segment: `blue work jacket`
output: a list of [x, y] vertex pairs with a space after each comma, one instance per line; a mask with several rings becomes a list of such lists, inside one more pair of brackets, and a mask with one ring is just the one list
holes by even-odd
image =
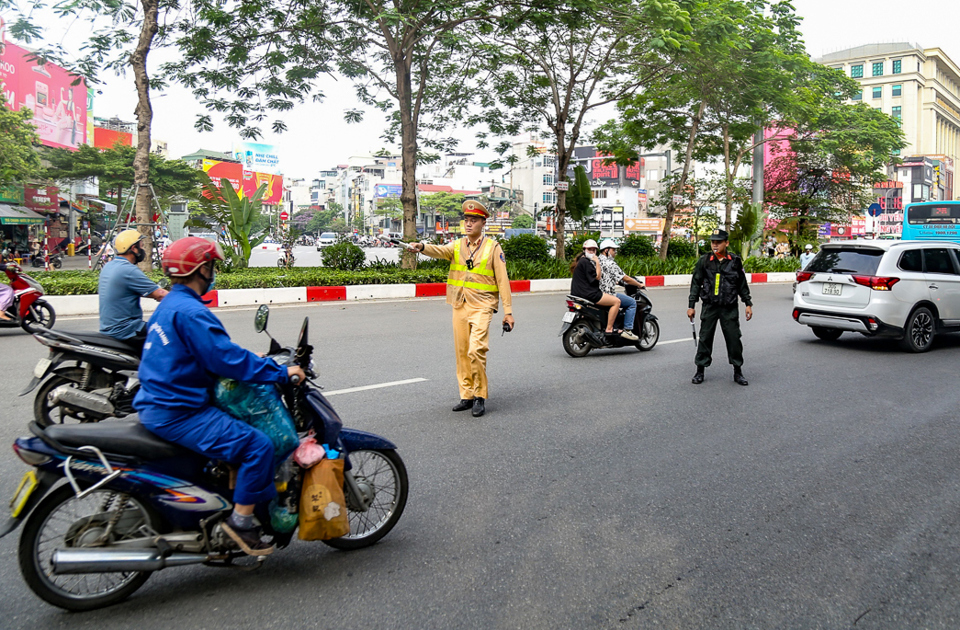
[[209, 404], [213, 386], [220, 376], [244, 382], [264, 383], [287, 382], [287, 368], [269, 359], [262, 358], [232, 342], [222, 324], [193, 290], [183, 285], [174, 285], [171, 291], [161, 302], [147, 324], [148, 330], [139, 372], [141, 387], [133, 403], [142, 420], [147, 416], [155, 417], [197, 412]]

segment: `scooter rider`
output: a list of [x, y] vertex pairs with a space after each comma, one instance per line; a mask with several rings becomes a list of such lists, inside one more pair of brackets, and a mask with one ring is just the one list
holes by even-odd
[[[613, 329], [619, 310], [620, 303], [614, 296], [606, 294], [600, 290], [600, 280], [602, 276], [601, 263], [597, 255], [598, 245], [594, 239], [587, 239], [583, 244], [583, 251], [575, 260], [572, 266], [572, 276], [570, 294], [590, 301], [600, 306], [607, 307], [609, 311], [605, 334], [614, 335]], [[630, 338], [621, 333], [626, 339], [637, 340], [636, 336], [630, 333]]]
[[104, 266], [100, 273], [98, 284], [100, 324], [100, 332], [121, 341], [125, 341], [138, 350], [142, 347], [146, 334], [146, 325], [143, 319], [143, 312], [140, 302], [141, 297], [148, 297], [159, 301], [169, 293], [147, 277], [136, 265], [144, 260], [146, 255], [141, 242], [145, 236], [133, 228], [119, 232], [114, 241], [115, 249], [118, 255]]
[[[7, 315], [6, 311], [13, 302], [15, 295], [14, 289], [8, 284], [0, 282], [0, 319], [7, 321], [14, 319]], [[19, 271], [19, 266], [14, 262], [8, 262], [4, 263], [0, 263], [0, 272], [4, 272], [9, 268]]]
[[633, 332], [637, 307], [637, 301], [633, 298], [622, 293], [617, 293], [614, 288], [621, 283], [633, 285], [640, 289], [645, 288], [644, 284], [625, 274], [614, 259], [618, 248], [617, 244], [613, 239], [607, 238], [599, 244], [602, 275], [600, 281], [600, 288], [605, 294], [612, 295], [620, 300], [621, 306], [625, 308], [623, 337], [634, 342], [640, 339]]
[[224, 260], [223, 251], [217, 243], [196, 237], [187, 237], [174, 242], [164, 253], [161, 265], [174, 285], [148, 322], [148, 332], [139, 373], [141, 386], [134, 403], [142, 424], [153, 433], [212, 459], [224, 460], [239, 467], [233, 499], [235, 503], [233, 512], [222, 524], [223, 530], [246, 554], [260, 556], [272, 553], [274, 546], [261, 540], [262, 529], [254, 524], [253, 513], [256, 504], [268, 501], [275, 496], [272, 441], [263, 433], [210, 404], [211, 390], [219, 377], [254, 383], [285, 383], [293, 376], [305, 379], [304, 371], [298, 366], [285, 367], [234, 344], [219, 320], [205, 305], [200, 298], [215, 286], [215, 260]]

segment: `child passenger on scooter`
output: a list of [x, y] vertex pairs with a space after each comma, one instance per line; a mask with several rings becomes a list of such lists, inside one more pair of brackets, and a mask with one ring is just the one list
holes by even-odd
[[187, 237], [174, 242], [163, 254], [161, 265], [174, 284], [150, 319], [139, 374], [141, 386], [134, 403], [142, 424], [153, 433], [212, 459], [222, 460], [238, 466], [233, 512], [222, 524], [223, 530], [247, 555], [260, 556], [271, 554], [275, 546], [261, 540], [263, 530], [253, 523], [254, 505], [268, 501], [276, 495], [274, 483], [274, 449], [271, 440], [262, 432], [218, 409], [211, 403], [211, 390], [219, 377], [254, 383], [285, 383], [294, 375], [303, 381], [305, 374], [299, 366], [285, 367], [234, 344], [220, 321], [200, 299], [215, 286], [215, 260], [225, 260], [218, 243], [197, 237]]

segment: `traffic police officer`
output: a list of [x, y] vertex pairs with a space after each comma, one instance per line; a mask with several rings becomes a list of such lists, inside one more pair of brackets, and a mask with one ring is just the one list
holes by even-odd
[[695, 314], [695, 306], [698, 299], [703, 301], [701, 312], [701, 327], [697, 352], [695, 360], [697, 371], [691, 382], [698, 385], [704, 381], [704, 369], [711, 364], [714, 337], [718, 320], [725, 340], [729, 362], [734, 366], [734, 381], [743, 386], [749, 385], [742, 373], [743, 364], [741, 334], [739, 323], [738, 297], [744, 301], [746, 321], [752, 319], [752, 302], [741, 259], [727, 251], [728, 243], [728, 232], [718, 229], [710, 237], [713, 254], [706, 254], [697, 261], [691, 283], [687, 316], [692, 321]]
[[462, 206], [466, 236], [452, 243], [440, 246], [417, 243], [409, 244], [407, 248], [430, 257], [451, 261], [446, 290], [446, 301], [453, 306], [453, 327], [457, 374], [461, 399], [452, 411], [471, 409], [474, 417], [481, 417], [485, 411], [485, 400], [488, 394], [488, 382], [485, 368], [490, 322], [501, 300], [503, 304], [504, 315], [503, 322], [504, 330], [512, 330], [514, 323], [511, 291], [503, 252], [497, 241], [484, 237], [483, 231], [489, 212], [479, 201], [467, 200]]

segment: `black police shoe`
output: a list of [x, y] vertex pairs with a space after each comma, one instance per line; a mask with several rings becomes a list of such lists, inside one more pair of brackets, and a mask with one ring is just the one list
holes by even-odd
[[474, 399], [461, 399], [459, 403], [452, 409], [454, 412], [458, 412], [470, 409], [474, 406]]
[[485, 411], [485, 402], [483, 398], [477, 398], [473, 399], [472, 412], [473, 417], [479, 417], [484, 415]]
[[733, 380], [738, 384], [742, 386], [747, 386], [748, 382], [743, 375], [740, 369], [734, 369], [734, 375]]
[[698, 369], [691, 381], [694, 384], [699, 384], [703, 383], [704, 379], [704, 370], [702, 369]]

